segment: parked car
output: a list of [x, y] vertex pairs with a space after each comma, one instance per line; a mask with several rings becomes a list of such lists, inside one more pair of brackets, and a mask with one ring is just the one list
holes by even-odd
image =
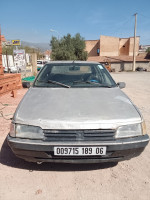
[[12, 120], [10, 132], [7, 137], [8, 143], [15, 155], [27, 161], [36, 162], [54, 162], [77, 163], [117, 162], [139, 156], [149, 142], [149, 137], [147, 134], [143, 117], [138, 109], [121, 89], [125, 87], [125, 83], [122, 82], [116, 83], [102, 64], [95, 62], [71, 61], [53, 61], [44, 66], [37, 76], [33, 84], [29, 89], [19, 105], [14, 115]]
[[48, 62], [44, 60], [37, 60], [37, 71], [40, 71], [43, 66]]
[[4, 67], [4, 72], [6, 73], [10, 72], [11, 73], [20, 73], [21, 71], [21, 67], [11, 66], [9, 67]]

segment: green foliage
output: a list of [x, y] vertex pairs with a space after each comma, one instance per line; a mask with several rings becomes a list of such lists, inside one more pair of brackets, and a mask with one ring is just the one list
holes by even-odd
[[146, 51], [146, 52], [150, 53], [150, 46]]
[[[32, 48], [28, 46], [19, 46], [18, 49], [24, 49], [26, 53], [30, 53], [28, 54], [33, 53], [37, 53], [37, 59], [39, 59], [43, 58], [43, 54], [39, 51], [41, 50], [39, 49]], [[5, 55], [6, 55], [6, 51], [7, 51], [7, 55], [13, 55], [13, 49], [16, 49], [16, 47], [11, 45], [12, 46], [3, 46], [2, 49], [2, 54]]]
[[[14, 47], [12, 46], [2, 46], [2, 54], [4, 55], [8, 54], [6, 55], [13, 55], [13, 51]], [[7, 53], [6, 54], [6, 52], [7, 52]]]
[[51, 56], [52, 60], [87, 60], [87, 52], [85, 50], [85, 43], [84, 38], [81, 37], [79, 33], [77, 33], [74, 38], [70, 36], [72, 35], [68, 34], [62, 38], [60, 40], [55, 37], [52, 37], [52, 39], [50, 43], [52, 50]]

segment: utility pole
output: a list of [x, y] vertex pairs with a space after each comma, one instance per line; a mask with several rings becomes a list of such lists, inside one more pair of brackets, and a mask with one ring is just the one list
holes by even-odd
[[133, 71], [135, 71], [136, 57], [136, 32], [137, 18], [137, 13], [135, 13], [134, 16], [135, 16], [135, 20], [134, 31], [134, 41], [133, 54]]

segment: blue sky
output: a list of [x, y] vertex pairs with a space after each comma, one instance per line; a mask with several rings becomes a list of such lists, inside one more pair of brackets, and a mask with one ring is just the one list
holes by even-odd
[[58, 36], [57, 32], [50, 32], [50, 28], [51, 29], [58, 31], [60, 36], [66, 35], [68, 32], [72, 35], [79, 33], [87, 40], [99, 39], [100, 35], [104, 35], [120, 37], [128, 37], [133, 36], [134, 32], [134, 18], [133, 14], [137, 12], [138, 13], [137, 20], [137, 35], [140, 36], [140, 44], [150, 44], [150, 0], [106, 0], [108, 1], [102, 0], [1, 0], [0, 11], [0, 21], [2, 32], [5, 35], [6, 39], [19, 39], [24, 41], [33, 42], [39, 42], [49, 43], [52, 36]]

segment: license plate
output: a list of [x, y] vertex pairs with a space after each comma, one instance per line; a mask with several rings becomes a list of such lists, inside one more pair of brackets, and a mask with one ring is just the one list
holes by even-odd
[[101, 146], [93, 147], [66, 147], [62, 146], [64, 147], [54, 147], [54, 155], [65, 156], [85, 156], [89, 155], [87, 156], [94, 155], [106, 155], [106, 147], [99, 147]]

